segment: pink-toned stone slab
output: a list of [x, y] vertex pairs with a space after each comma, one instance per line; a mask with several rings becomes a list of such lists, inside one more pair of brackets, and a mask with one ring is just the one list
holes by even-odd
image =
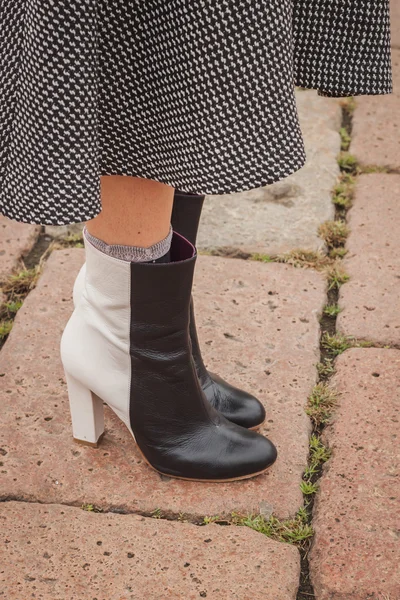
[[36, 289], [31, 293], [18, 313], [15, 325], [0, 355], [0, 369], [2, 390], [1, 445], [6, 453], [1, 459], [4, 464], [0, 482], [0, 496], [79, 505], [89, 502], [107, 509], [118, 508], [128, 511], [151, 511], [159, 507], [166, 513], [198, 515], [228, 515], [233, 511], [248, 513], [274, 512], [282, 517], [294, 514], [303, 501], [299, 486], [307, 457], [310, 426], [303, 409], [316, 377], [315, 365], [319, 358], [319, 315], [325, 300], [325, 283], [318, 273], [279, 264], [267, 264], [212, 257], [199, 257], [195, 296], [201, 338], [209, 366], [232, 381], [257, 394], [267, 407], [267, 420], [264, 432], [276, 443], [279, 453], [278, 461], [266, 474], [250, 480], [225, 484], [186, 482], [163, 477], [145, 465], [126, 427], [108, 409], [106, 415], [106, 436], [98, 450], [81, 446], [72, 442], [66, 388], [59, 358], [59, 337], [72, 309], [71, 294], [73, 280], [83, 260], [83, 251], [73, 249], [53, 253]]
[[62, 506], [8, 502], [0, 505], [0, 597], [10, 600], [37, 598], [44, 600], [162, 600], [196, 600], [204, 597], [210, 600], [296, 600], [300, 570], [298, 550], [290, 545], [277, 543], [245, 527], [197, 526], [129, 515], [87, 513], [79, 509]]
[[10, 220], [5, 217], [0, 215], [0, 280], [9, 273], [17, 266], [19, 259], [29, 252], [37, 240], [40, 230], [39, 226], [23, 224]]
[[400, 596], [400, 446], [399, 442], [400, 392], [400, 350], [372, 349], [351, 349], [339, 357], [336, 364], [337, 372], [334, 382], [341, 395], [333, 426], [327, 428], [323, 439], [334, 451], [321, 480], [313, 519], [316, 535], [310, 557], [311, 574], [317, 600], [398, 600]]
[[340, 294], [340, 305], [344, 311], [338, 315], [337, 326], [339, 331], [345, 334], [383, 344], [400, 344], [400, 175], [378, 174], [360, 176], [353, 208], [349, 211], [349, 224], [351, 231], [347, 244], [348, 254], [345, 259], [345, 267], [350, 276], [350, 281], [341, 287]]
[[400, 0], [390, 0], [391, 20], [391, 39], [392, 47], [399, 49], [400, 47]]
[[370, 96], [358, 97], [353, 120], [352, 142], [350, 148], [350, 152], [355, 155], [360, 164], [364, 166], [373, 165], [395, 169], [400, 169], [400, 50], [393, 50], [392, 55], [394, 86], [394, 94], [383, 96]]

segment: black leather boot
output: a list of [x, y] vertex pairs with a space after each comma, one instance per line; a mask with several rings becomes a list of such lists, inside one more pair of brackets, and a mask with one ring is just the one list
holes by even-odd
[[94, 446], [102, 436], [104, 425], [102, 417], [103, 402], [109, 405], [129, 429], [146, 461], [159, 472], [172, 477], [204, 481], [227, 481], [247, 478], [262, 473], [275, 461], [277, 453], [274, 445], [266, 438], [229, 421], [208, 403], [199, 382], [192, 355], [189, 333], [189, 315], [193, 275], [196, 259], [195, 248], [176, 232], [171, 243], [171, 263], [131, 263], [112, 258], [96, 249], [85, 239], [87, 266], [83, 294], [63, 334], [61, 351], [68, 387], [73, 427], [74, 439]]
[[[195, 320], [194, 307], [192, 298], [190, 308], [190, 335], [192, 346], [192, 352], [198, 377], [206, 397], [212, 406], [220, 412], [228, 419], [237, 424], [250, 429], [258, 429], [263, 423], [265, 419], [265, 410], [263, 406], [254, 396], [235, 387], [230, 384], [216, 374], [207, 371], [202, 356], [198, 338]], [[185, 237], [195, 246], [200, 219], [204, 200], [204, 196], [194, 195], [176, 191], [171, 221], [173, 229]]]

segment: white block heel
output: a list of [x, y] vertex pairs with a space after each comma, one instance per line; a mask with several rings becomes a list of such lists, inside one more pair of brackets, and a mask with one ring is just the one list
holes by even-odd
[[97, 447], [104, 433], [104, 412], [103, 401], [68, 373], [65, 373], [67, 384], [72, 422], [73, 436], [75, 441], [82, 444]]

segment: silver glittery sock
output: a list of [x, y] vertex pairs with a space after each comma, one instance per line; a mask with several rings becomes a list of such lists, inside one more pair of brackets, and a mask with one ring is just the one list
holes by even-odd
[[130, 262], [153, 262], [165, 256], [170, 250], [173, 231], [171, 226], [169, 233], [166, 238], [147, 248], [122, 245], [109, 245], [89, 233], [85, 226], [84, 231], [84, 235], [88, 242], [103, 253], [118, 259]]

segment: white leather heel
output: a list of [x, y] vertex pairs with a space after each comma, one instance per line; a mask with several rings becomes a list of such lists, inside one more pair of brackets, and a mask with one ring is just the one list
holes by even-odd
[[72, 422], [73, 436], [75, 441], [82, 444], [97, 447], [104, 433], [104, 412], [103, 401], [68, 373], [65, 373], [67, 384]]

